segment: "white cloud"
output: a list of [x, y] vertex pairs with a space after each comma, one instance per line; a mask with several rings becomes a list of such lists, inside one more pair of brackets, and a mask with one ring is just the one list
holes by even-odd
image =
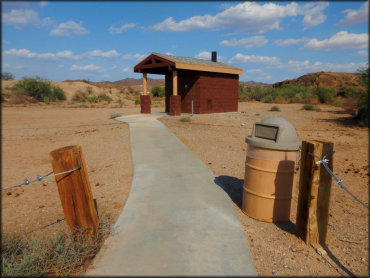
[[304, 15], [303, 24], [306, 30], [309, 27], [315, 26], [320, 24], [324, 22], [326, 18], [326, 17], [323, 13], [324, 10], [329, 6], [329, 2], [320, 2], [312, 3], [306, 4], [301, 7], [301, 10]]
[[39, 3], [41, 8], [46, 7], [48, 5], [48, 1], [40, 1], [40, 3]]
[[169, 55], [174, 55], [174, 54], [170, 52], [167, 52], [164, 54]]
[[149, 55], [143, 54], [127, 54], [123, 56], [122, 59], [127, 60], [135, 60], [139, 61], [142, 60], [148, 56]]
[[168, 18], [162, 22], [150, 27], [155, 30], [168, 31], [189, 31], [197, 29], [217, 29], [215, 30], [231, 28], [242, 32], [255, 33], [263, 33], [270, 30], [276, 30], [280, 29], [280, 20], [285, 17], [297, 16], [299, 11], [299, 6], [294, 2], [284, 6], [273, 3], [268, 3], [261, 5], [256, 2], [245, 2], [227, 8], [223, 11], [213, 16], [208, 14], [201, 16], [196, 16], [177, 22], [171, 17]]
[[51, 18], [47, 17], [41, 20], [37, 12], [33, 10], [27, 9], [12, 9], [7, 13], [3, 13], [2, 16], [2, 23], [13, 25], [18, 29], [23, 28], [29, 25], [33, 25], [38, 27], [49, 26], [52, 22]]
[[281, 30], [280, 24], [282, 20], [287, 17], [295, 17], [299, 15], [304, 15], [303, 22], [303, 26], [308, 27], [314, 26], [324, 22], [326, 17], [322, 12], [330, 5], [326, 2], [312, 3], [306, 4], [301, 6], [294, 2], [285, 5], [281, 5], [274, 3], [259, 4], [258, 2], [246, 2], [231, 6], [225, 6], [223, 11], [214, 15], [207, 14], [199, 16], [195, 16], [176, 22], [172, 16], [159, 23], [148, 28], [161, 31], [190, 31], [198, 29], [212, 29], [216, 30], [227, 29], [233, 29], [240, 32], [251, 33], [263, 33], [272, 30]]
[[310, 40], [307, 38], [296, 39], [290, 38], [292, 39], [286, 39], [274, 40], [274, 44], [278, 46], [288, 46], [297, 44]]
[[331, 38], [320, 41], [317, 39], [312, 39], [303, 47], [307, 49], [324, 50], [335, 50], [352, 49], [367, 48], [368, 46], [369, 35], [365, 33], [357, 34], [348, 33], [347, 31], [340, 31], [331, 37]]
[[[211, 56], [212, 56], [211, 52], [205, 51], [199, 53], [194, 57], [198, 59], [211, 60]], [[226, 60], [226, 57], [222, 56], [217, 56], [217, 61], [222, 61]]]
[[23, 69], [25, 67], [22, 65], [19, 65], [15, 66], [15, 69]]
[[80, 66], [76, 65], [72, 65], [70, 68], [70, 70], [75, 71], [97, 71], [101, 69], [101, 67], [93, 64], [89, 64], [89, 65]]
[[78, 60], [84, 58], [111, 58], [121, 56], [116, 50], [110, 50], [105, 52], [100, 50], [95, 50], [81, 54], [77, 55], [73, 54], [73, 52], [69, 50], [60, 51], [56, 53], [40, 53], [32, 52], [27, 49], [13, 49], [15, 48], [5, 51], [3, 51], [3, 55], [8, 55], [25, 58], [29, 58], [50, 59], [67, 59]]
[[136, 24], [130, 23], [123, 25], [120, 27], [116, 27], [110, 26], [109, 29], [108, 29], [111, 34], [118, 34], [133, 28], [137, 25]]
[[56, 55], [52, 53], [41, 53], [41, 54], [33, 52], [27, 49], [13, 49], [15, 48], [6, 51], [3, 51], [3, 55], [8, 55], [21, 57], [26, 58], [30, 58], [49, 59], [55, 59], [56, 57]]
[[317, 61], [313, 63], [307, 60], [303, 61], [291, 60], [287, 62], [289, 63], [282, 64], [277, 67], [281, 68], [288, 69], [293, 72], [304, 73], [308, 72], [327, 71], [335, 71], [352, 72], [356, 72], [358, 68], [366, 64], [364, 62], [360, 63], [354, 63], [334, 64], [334, 63]]
[[357, 53], [357, 55], [364, 56], [368, 56], [369, 52], [368, 54], [368, 51], [363, 50], [359, 50]]
[[126, 67], [121, 70], [124, 72], [131, 72], [132, 70], [128, 67]]
[[272, 65], [276, 65], [280, 64], [280, 58], [274, 56], [270, 57], [262, 56], [248, 55], [244, 55], [240, 53], [237, 53], [235, 56], [230, 59], [229, 63], [244, 64], [259, 64]]
[[353, 10], [349, 9], [342, 11], [342, 13], [346, 13], [346, 16], [342, 19], [339, 22], [340, 25], [349, 25], [367, 21], [369, 17], [369, 11], [368, 13], [369, 8], [368, 5], [368, 1], [367, 1], [357, 10]]
[[50, 31], [50, 35], [54, 36], [69, 37], [67, 36], [78, 35], [84, 35], [88, 34], [88, 31], [82, 26], [82, 22], [78, 23], [77, 23], [73, 21], [70, 21], [59, 24], [56, 28], [55, 28]]
[[87, 53], [88, 55], [94, 57], [111, 58], [120, 56], [120, 55], [116, 50], [112, 50], [104, 52], [100, 50], [94, 50]]
[[258, 73], [262, 73], [262, 70], [260, 69], [251, 69], [244, 71], [247, 73], [254, 74]]
[[61, 58], [67, 59], [71, 59], [75, 60], [83, 58], [82, 57], [82, 55], [73, 55], [72, 51], [66, 50], [65, 51], [61, 51], [56, 53], [55, 56]]
[[238, 40], [234, 38], [233, 38], [229, 40], [224, 40], [220, 42], [220, 45], [223, 45], [235, 47], [240, 46], [238, 47], [250, 48], [261, 47], [265, 45], [269, 41], [263, 36], [253, 36], [255, 37], [243, 38]]
[[267, 81], [272, 79], [272, 76], [271, 75], [267, 75], [263, 78], [266, 80], [267, 80]]

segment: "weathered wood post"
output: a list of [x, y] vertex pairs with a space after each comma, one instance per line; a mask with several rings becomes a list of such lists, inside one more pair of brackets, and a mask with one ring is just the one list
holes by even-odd
[[[299, 185], [299, 191], [297, 211], [296, 230], [296, 234], [309, 245], [316, 246], [319, 244], [324, 245], [326, 244], [327, 229], [331, 186], [331, 176], [326, 170], [322, 164], [315, 164], [319, 160], [308, 153], [309, 152], [321, 158], [325, 155], [332, 152], [334, 144], [331, 142], [324, 140], [311, 140], [302, 142], [301, 161], [301, 169]], [[333, 168], [333, 156], [330, 156], [328, 166], [332, 170]]]
[[80, 169], [70, 173], [59, 175], [55, 177], [66, 221], [73, 232], [78, 228], [87, 228], [87, 236], [90, 237], [98, 231], [98, 218], [96, 208], [94, 204], [93, 198], [81, 147], [79, 146], [68, 146], [53, 151], [50, 153], [50, 157], [54, 173], [60, 173], [80, 167]]

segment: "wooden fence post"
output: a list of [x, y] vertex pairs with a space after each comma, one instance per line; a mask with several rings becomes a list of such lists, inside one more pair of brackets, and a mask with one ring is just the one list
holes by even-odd
[[[316, 247], [318, 244], [325, 245], [326, 241], [329, 207], [331, 184], [332, 177], [326, 170], [322, 164], [316, 164], [318, 159], [307, 153], [309, 152], [321, 158], [325, 155], [332, 152], [334, 144], [331, 142], [324, 140], [311, 140], [302, 142], [301, 161], [301, 169], [299, 185], [299, 191], [296, 224], [296, 234], [305, 241], [305, 243]], [[333, 169], [333, 156], [330, 156], [328, 165], [331, 170]]]
[[66, 221], [73, 232], [78, 228], [87, 228], [87, 236], [90, 237], [97, 232], [98, 226], [98, 218], [87, 173], [85, 162], [83, 156], [81, 146], [68, 146], [53, 151], [50, 153], [50, 157], [54, 173], [60, 173], [80, 167], [80, 169], [70, 173], [59, 175], [55, 177]]

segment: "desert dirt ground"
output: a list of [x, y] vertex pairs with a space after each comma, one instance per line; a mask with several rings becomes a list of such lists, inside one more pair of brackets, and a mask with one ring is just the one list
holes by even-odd
[[334, 173], [339, 178], [344, 180], [344, 185], [354, 194], [368, 204], [368, 183], [369, 179], [368, 146], [368, 129], [355, 126], [349, 114], [344, 113], [341, 109], [332, 106], [320, 105], [321, 112], [301, 110], [302, 104], [279, 104], [280, 112], [270, 112], [269, 109], [274, 105], [255, 102], [239, 103], [239, 111], [235, 113], [200, 115], [191, 116], [189, 122], [181, 121], [179, 117], [166, 117], [161, 119], [213, 172], [225, 187], [234, 203], [248, 239], [253, 260], [259, 275], [266, 276], [340, 276], [344, 275], [369, 276], [369, 270], [368, 211], [341, 189], [338, 184], [332, 182], [328, 230], [327, 256], [321, 256], [312, 248], [308, 246], [294, 234], [298, 192], [298, 177], [295, 187], [295, 194], [292, 202], [291, 221], [287, 223], [275, 224], [258, 221], [247, 216], [241, 211], [242, 189], [244, 181], [246, 150], [245, 136], [251, 135], [253, 123], [268, 117], [282, 117], [289, 121], [296, 128], [299, 140], [324, 139], [334, 142]]
[[[291, 214], [291, 222], [276, 225], [255, 220], [243, 214], [240, 209], [246, 151], [245, 137], [251, 133], [253, 123], [266, 117], [275, 116], [283, 117], [292, 123], [296, 129], [300, 140], [317, 139], [325, 139], [334, 142], [334, 172], [355, 195], [368, 203], [368, 129], [357, 127], [341, 109], [330, 106], [320, 105], [321, 112], [301, 111], [301, 104], [278, 104], [282, 112], [268, 112], [272, 105], [255, 102], [239, 103], [239, 111], [234, 113], [199, 115], [194, 115], [189, 122], [182, 122], [179, 117], [165, 116], [162, 120], [213, 172], [228, 189], [236, 210], [243, 224], [250, 247], [253, 260], [259, 275], [270, 276], [324, 275], [335, 276], [350, 275], [367, 276], [369, 272], [368, 211], [357, 203], [333, 182], [330, 203], [330, 215], [328, 233], [328, 256], [321, 256], [294, 235], [297, 194], [293, 199]], [[87, 167], [93, 195], [97, 200], [99, 214], [107, 216], [112, 225], [120, 214], [129, 195], [133, 172], [130, 150], [129, 129], [127, 125], [109, 118], [112, 113], [129, 114], [136, 114], [140, 112], [139, 106], [117, 108], [107, 106], [100, 108], [79, 108], [75, 106], [59, 104], [53, 105], [30, 104], [25, 107], [21, 105], [2, 106], [2, 188], [21, 183], [24, 178], [33, 179], [39, 174], [45, 174], [52, 170], [48, 153], [58, 148], [70, 145], [81, 145]], [[55, 181], [51, 178], [39, 182], [2, 192], [2, 232], [24, 232], [32, 235], [52, 233], [61, 227], [66, 228], [66, 221], [57, 221], [64, 218]], [[163, 112], [165, 107], [152, 107], [152, 112]]]

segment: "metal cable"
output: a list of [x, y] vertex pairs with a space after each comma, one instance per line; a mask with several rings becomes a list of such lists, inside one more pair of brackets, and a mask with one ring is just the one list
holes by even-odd
[[330, 161], [326, 158], [329, 156], [335, 153], [334, 152], [334, 151], [330, 153], [323, 156], [325, 157], [321, 158], [309, 152], [307, 153], [314, 157], [316, 157], [319, 161], [316, 162], [316, 164], [323, 164], [323, 165], [327, 171], [334, 179], [337, 184], [339, 184], [342, 189], [343, 189], [351, 196], [357, 201], [361, 204], [368, 209], [369, 209], [368, 205], [367, 205], [360, 200], [349, 191], [343, 184], [343, 179], [338, 179], [330, 169], [327, 164]]
[[42, 176], [38, 174], [36, 176], [37, 178], [33, 180], [24, 179], [24, 182], [16, 185], [5, 188], [0, 189], [0, 191], [7, 190], [12, 188], [19, 187], [23, 185], [27, 185], [36, 181], [40, 181], [45, 178], [53, 177], [64, 174], [70, 173], [80, 169], [82, 167], [78, 166], [77, 168], [63, 172], [51, 175], [54, 172], [52, 171], [47, 174], [43, 176]]

